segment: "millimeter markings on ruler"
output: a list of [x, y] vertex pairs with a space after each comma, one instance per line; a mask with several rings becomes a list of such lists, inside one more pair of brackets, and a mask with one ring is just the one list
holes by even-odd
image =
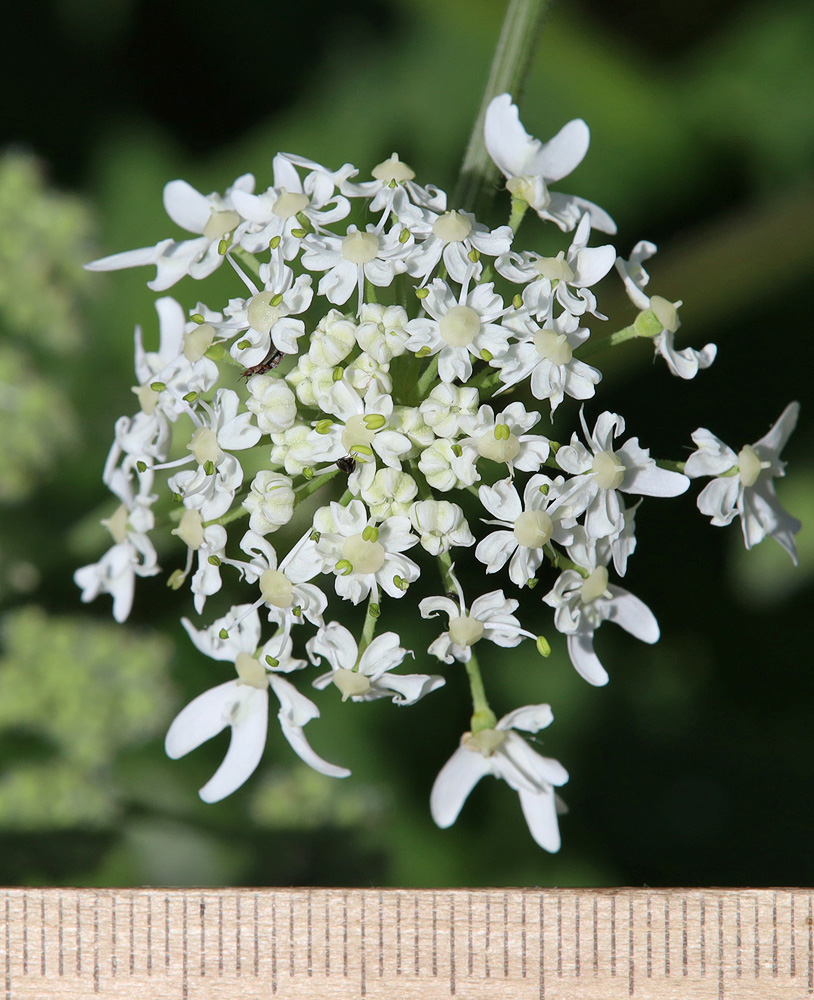
[[0, 889], [0, 1000], [126, 999], [169, 1000], [347, 1000], [437, 1000], [448, 996], [469, 1000], [605, 1000], [609, 998], [748, 1000], [814, 997], [814, 891], [799, 889], [480, 889], [476, 890], [328, 889], [46, 889]]

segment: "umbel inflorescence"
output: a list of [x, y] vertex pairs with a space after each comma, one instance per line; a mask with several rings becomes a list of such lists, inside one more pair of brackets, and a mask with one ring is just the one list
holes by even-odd
[[[709, 477], [697, 505], [718, 526], [740, 519], [747, 548], [771, 534], [796, 561], [796, 521], [779, 506], [772, 479], [785, 471], [779, 455], [797, 420], [798, 403], [790, 404], [766, 436], [735, 453], [704, 428], [692, 434], [696, 449], [685, 462], [656, 462], [618, 414], [584, 403], [570, 440], [559, 444], [544, 433], [553, 412], [566, 400], [593, 401], [603, 375], [584, 359], [632, 337], [647, 337], [674, 374], [687, 380], [713, 363], [716, 347], [675, 349], [679, 303], [648, 295], [650, 243], [640, 241], [626, 260], [609, 244], [590, 246], [592, 230], [613, 235], [616, 225], [598, 205], [551, 188], [581, 163], [589, 144], [588, 127], [575, 119], [545, 144], [527, 135], [509, 94], [492, 100], [485, 119], [485, 143], [512, 196], [510, 224], [491, 230], [433, 186], [419, 186], [412, 169], [394, 154], [362, 181], [350, 163], [337, 170], [282, 152], [273, 160], [273, 185], [257, 195], [252, 175], [241, 176], [225, 194], [204, 196], [179, 179], [166, 185], [163, 199], [170, 218], [193, 236], [95, 261], [95, 271], [155, 264], [151, 289], [163, 293], [187, 274], [200, 281], [225, 264], [234, 270], [237, 296], [216, 307], [199, 302], [188, 312], [168, 294], [157, 299], [161, 343], [149, 352], [136, 328], [137, 413], [119, 418], [103, 479], [121, 504], [106, 522], [114, 543], [99, 562], [76, 571], [85, 602], [109, 592], [118, 622], [130, 614], [136, 579], [161, 572], [151, 535], [163, 521], [183, 565], [168, 576], [171, 588], [190, 587], [197, 615], [224, 586], [240, 601], [210, 625], [181, 621], [199, 651], [225, 664], [224, 681], [187, 704], [168, 729], [166, 751], [176, 759], [231, 726], [227, 756], [199, 795], [214, 803], [241, 787], [262, 759], [271, 698], [283, 733], [298, 757], [323, 774], [344, 778], [350, 771], [317, 755], [304, 732], [320, 712], [305, 690], [334, 686], [344, 703], [384, 698], [409, 707], [465, 669], [473, 702], [472, 724], [439, 774], [431, 794], [431, 814], [442, 828], [453, 823], [474, 784], [491, 772], [516, 789], [533, 839], [550, 852], [560, 848], [556, 792], [569, 778], [561, 763], [541, 755], [526, 737], [554, 721], [549, 704], [525, 705], [498, 719], [490, 707], [475, 650], [481, 643], [513, 648], [528, 639], [546, 656], [548, 641], [518, 620], [517, 590], [541, 584], [534, 622], [550, 607], [575, 669], [589, 684], [604, 685], [609, 677], [594, 649], [594, 632], [608, 620], [649, 644], [660, 638], [656, 619], [646, 604], [618, 584], [636, 547], [635, 518], [641, 497], [676, 497], [697, 477]], [[615, 267], [639, 313], [632, 326], [603, 337], [594, 286]], [[515, 234], [528, 208], [572, 237], [553, 258], [522, 246]], [[398, 632], [382, 628], [406, 607], [438, 624], [429, 649], [406, 650]], [[345, 603], [366, 604], [364, 623], [356, 636], [342, 622]], [[462, 580], [455, 567], [459, 549], [472, 549], [481, 571]], [[422, 573], [437, 581], [415, 609], [411, 589]], [[285, 549], [274, 544], [275, 533], [293, 519], [299, 530]]]

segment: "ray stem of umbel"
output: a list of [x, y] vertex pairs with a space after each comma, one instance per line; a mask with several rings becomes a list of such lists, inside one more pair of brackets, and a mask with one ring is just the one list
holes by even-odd
[[482, 101], [469, 141], [452, 201], [454, 207], [474, 211], [476, 215], [488, 192], [496, 190], [497, 169], [492, 163], [485, 146], [483, 131], [486, 110], [491, 100], [497, 95], [508, 92], [516, 100], [520, 97], [542, 29], [544, 17], [552, 0], [509, 0]]

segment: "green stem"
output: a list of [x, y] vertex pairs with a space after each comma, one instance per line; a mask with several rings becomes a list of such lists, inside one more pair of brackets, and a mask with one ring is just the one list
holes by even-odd
[[518, 99], [528, 72], [542, 27], [543, 17], [551, 0], [510, 0], [507, 9], [480, 109], [467, 148], [452, 203], [456, 207], [477, 211], [482, 196], [489, 188], [493, 188], [498, 172], [486, 150], [483, 132], [486, 109], [495, 96], [507, 92]]
[[337, 468], [332, 471], [322, 474], [312, 479], [296, 488], [295, 506], [300, 503], [319, 489], [338, 474], [340, 470]]
[[374, 599], [374, 593], [371, 592], [368, 602], [361, 640], [358, 647], [360, 656], [371, 642], [375, 633], [376, 625], [381, 613], [380, 605]]
[[250, 272], [259, 279], [260, 275], [260, 263], [255, 256], [241, 247], [231, 249], [231, 254], [241, 265], [245, 269]]
[[417, 394], [419, 401], [424, 400], [431, 385], [437, 380], [438, 362], [438, 356], [436, 353], [432, 358], [418, 380], [417, 387]]
[[241, 505], [233, 508], [225, 514], [218, 518], [203, 522], [202, 527], [206, 528], [212, 525], [226, 525], [248, 515], [249, 511]]
[[478, 662], [473, 651], [470, 659], [465, 664], [473, 705], [473, 712], [470, 723], [472, 734], [482, 730], [495, 728], [497, 718], [488, 703]]

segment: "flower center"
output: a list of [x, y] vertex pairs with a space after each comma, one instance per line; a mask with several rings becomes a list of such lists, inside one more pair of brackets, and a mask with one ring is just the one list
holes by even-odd
[[343, 556], [352, 566], [354, 571], [363, 574], [374, 574], [381, 569], [385, 561], [386, 549], [377, 541], [369, 541], [363, 538], [362, 534], [356, 534], [347, 538], [343, 544], [342, 549]]
[[488, 431], [477, 440], [477, 449], [480, 456], [501, 463], [511, 462], [516, 457], [520, 450], [519, 440], [510, 431], [507, 424], [497, 424], [493, 431]]
[[271, 304], [273, 300], [278, 298], [278, 294], [271, 291], [263, 291], [251, 297], [247, 309], [247, 318], [252, 329], [262, 333], [268, 332], [281, 315], [278, 306]]
[[359, 445], [369, 447], [375, 436], [375, 430], [369, 428], [363, 415], [353, 415], [347, 421], [341, 435], [341, 441], [346, 453], [350, 453], [353, 447]]
[[222, 211], [213, 211], [203, 230], [202, 234], [211, 241], [218, 240], [236, 228], [241, 221], [238, 213], [231, 210], [226, 210]]
[[678, 328], [680, 324], [676, 306], [682, 303], [674, 304], [660, 296], [653, 296], [650, 300], [650, 307], [657, 319], [668, 332], [675, 332]]
[[749, 445], [745, 445], [739, 453], [738, 458], [739, 477], [744, 487], [749, 487], [753, 486], [759, 477], [762, 469], [768, 467], [770, 463], [762, 463], [759, 456], [753, 447]]
[[471, 234], [472, 226], [468, 219], [456, 211], [450, 211], [439, 217], [432, 226], [432, 233], [445, 242], [462, 242]]
[[273, 213], [279, 217], [284, 219], [288, 219], [294, 217], [308, 206], [310, 199], [304, 193], [288, 192], [285, 188], [281, 188], [279, 196], [272, 207]]
[[572, 359], [572, 349], [565, 334], [560, 334], [552, 329], [544, 328], [536, 331], [533, 340], [535, 348], [542, 358], [546, 359], [557, 365], [567, 365]]
[[343, 668], [339, 668], [333, 671], [332, 681], [342, 694], [342, 700], [345, 701], [349, 697], [363, 695], [369, 692], [371, 687], [368, 677], [357, 671]]
[[583, 603], [587, 604], [604, 595], [607, 591], [608, 579], [608, 570], [604, 567], [597, 567], [583, 583], [580, 588], [580, 597]]
[[351, 263], [358, 264], [365, 264], [375, 259], [379, 251], [378, 237], [373, 233], [356, 231], [345, 236], [342, 241], [342, 256]]
[[494, 729], [484, 729], [474, 733], [468, 733], [464, 736], [463, 741], [464, 746], [471, 751], [481, 753], [485, 758], [490, 756], [506, 741], [506, 734], [500, 730]]
[[507, 182], [506, 188], [514, 198], [534, 204], [536, 210], [545, 210], [550, 203], [550, 196], [546, 186], [542, 179], [529, 176], [519, 176], [510, 178]]
[[216, 331], [211, 324], [204, 323], [184, 334], [184, 347], [183, 352], [185, 357], [191, 364], [200, 360], [211, 345], [214, 339]]
[[176, 535], [191, 549], [196, 550], [200, 548], [204, 541], [204, 535], [201, 515], [199, 511], [194, 509], [186, 509], [178, 525], [178, 527], [172, 530], [172, 534]]
[[415, 178], [415, 172], [406, 164], [401, 161], [395, 152], [388, 160], [383, 161], [373, 168], [371, 174], [375, 179], [388, 182], [393, 180], [397, 183], [401, 183], [407, 180], [411, 180]]
[[146, 383], [133, 389], [137, 396], [141, 410], [148, 416], [153, 414], [158, 403], [160, 393], [152, 389], [149, 384]]
[[592, 471], [599, 487], [606, 490], [618, 488], [624, 479], [625, 467], [614, 451], [602, 451], [595, 455], [592, 467]]
[[259, 585], [262, 598], [268, 604], [278, 608], [290, 608], [293, 602], [293, 584], [283, 573], [275, 569], [266, 569], [259, 578]]
[[223, 454], [218, 444], [216, 434], [209, 428], [198, 428], [193, 434], [187, 447], [197, 461], [199, 465], [203, 466], [210, 462], [214, 465], [218, 465], [223, 458]]
[[545, 511], [537, 510], [523, 511], [515, 522], [513, 532], [516, 539], [521, 546], [532, 548], [540, 548], [550, 540], [553, 532], [553, 522], [551, 518]]
[[550, 258], [539, 258], [534, 261], [533, 266], [543, 278], [547, 278], [551, 280], [561, 280], [567, 282], [573, 281], [575, 276], [573, 270], [564, 258], [562, 250], [556, 257]]
[[264, 666], [255, 658], [245, 652], [239, 652], [235, 661], [235, 668], [240, 682], [262, 690], [268, 687], [268, 675]]
[[473, 645], [483, 636], [484, 626], [478, 619], [465, 615], [450, 618], [448, 633], [451, 641], [462, 648]]
[[127, 537], [127, 533], [129, 512], [124, 504], [120, 504], [112, 517], [104, 522], [115, 543], [120, 544], [124, 542]]
[[439, 330], [441, 338], [451, 346], [458, 347], [469, 346], [480, 331], [480, 318], [476, 311], [466, 305], [459, 305], [451, 308], [441, 319], [439, 323]]

